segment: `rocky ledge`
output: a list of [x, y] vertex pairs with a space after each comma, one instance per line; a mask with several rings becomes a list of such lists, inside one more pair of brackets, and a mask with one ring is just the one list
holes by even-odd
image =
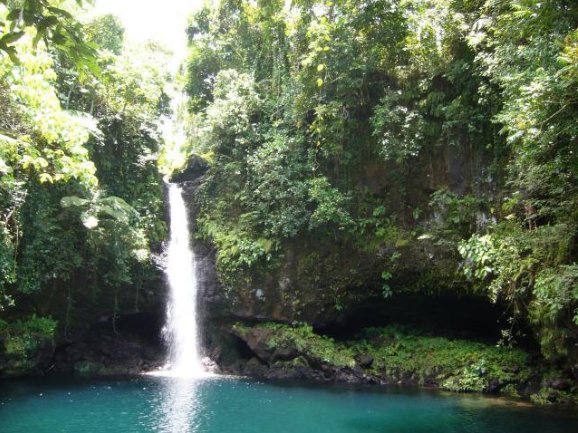
[[224, 372], [266, 379], [282, 379], [369, 384], [418, 386], [436, 388], [457, 392], [477, 392], [529, 399], [538, 404], [578, 404], [578, 386], [564, 372], [554, 369], [545, 369], [525, 351], [515, 348], [491, 346], [483, 343], [464, 340], [454, 340], [442, 337], [429, 336], [412, 329], [395, 325], [382, 328], [368, 328], [353, 340], [346, 342], [338, 342], [326, 336], [316, 334], [310, 326], [304, 325], [291, 326], [273, 323], [267, 323], [254, 326], [234, 325], [229, 331], [246, 346], [245, 359], [230, 363], [222, 362], [221, 367]]
[[59, 375], [92, 376], [137, 374], [157, 369], [163, 364], [166, 354], [159, 334], [160, 326], [158, 316], [145, 313], [137, 313], [118, 317], [113, 325], [111, 317], [104, 317], [84, 330], [57, 337], [55, 330], [57, 324], [50, 319], [34, 318], [26, 322], [17, 322], [9, 328], [0, 328], [0, 378], [14, 378], [34, 376]]

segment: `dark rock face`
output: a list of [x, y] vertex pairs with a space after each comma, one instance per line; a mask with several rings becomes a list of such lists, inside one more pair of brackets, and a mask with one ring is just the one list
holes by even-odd
[[121, 317], [116, 332], [108, 321], [93, 325], [87, 334], [78, 335], [69, 342], [61, 345], [57, 348], [53, 361], [52, 367], [47, 373], [54, 374], [68, 374], [89, 376], [96, 375], [107, 375], [136, 374], [157, 369], [163, 364], [165, 357], [165, 351], [159, 337], [154, 331], [160, 331], [160, 324], [157, 317], [142, 313], [129, 316]]
[[61, 347], [56, 354], [54, 368], [50, 374], [68, 374], [87, 376], [104, 375], [138, 374], [143, 372], [155, 370], [161, 366], [164, 358], [162, 349], [151, 346], [144, 342], [121, 336], [102, 336], [99, 341], [88, 344], [74, 344]]
[[[357, 384], [390, 384], [391, 382], [371, 374], [367, 374], [363, 369], [357, 368], [341, 367], [323, 363], [323, 364], [308, 359], [304, 356], [299, 354], [297, 349], [288, 349], [297, 356], [282, 361], [280, 360], [265, 362], [260, 358], [254, 357], [248, 360], [238, 360], [234, 363], [229, 365], [221, 366], [222, 371], [229, 374], [248, 376], [257, 378], [273, 380], [302, 380], [320, 382], [335, 382]], [[275, 359], [271, 356], [270, 360]]]
[[170, 182], [175, 183], [179, 183], [184, 182], [193, 181], [197, 179], [204, 174], [205, 174], [209, 167], [206, 161], [200, 157], [196, 155], [191, 155], [188, 161], [185, 169], [180, 173], [174, 174], [170, 180]]
[[[285, 240], [275, 264], [267, 263], [257, 266], [241, 278], [220, 284], [214, 269], [216, 252], [209, 246], [194, 242], [194, 249], [201, 261], [201, 275], [206, 286], [200, 298], [211, 320], [224, 323], [236, 320], [247, 321], [305, 322], [318, 327], [330, 326], [344, 320], [354, 312], [383, 300], [381, 275], [386, 261], [396, 252], [403, 252], [396, 262], [395, 278], [389, 283], [393, 287], [416, 287], [437, 288], [445, 283], [455, 289], [456, 268], [459, 258], [454, 248], [444, 248], [434, 241], [409, 239], [394, 245], [384, 245], [376, 251], [363, 248], [353, 240], [339, 234], [320, 232], [300, 235], [292, 240]], [[374, 199], [388, 204], [388, 214], [394, 215], [399, 229], [410, 230], [416, 225], [411, 209], [428, 209], [432, 192], [444, 188], [460, 196], [474, 192], [479, 196], [492, 195], [495, 185], [470, 165], [473, 160], [483, 160], [486, 155], [472, 155], [465, 147], [458, 152], [453, 148], [440, 148], [431, 155], [420, 156], [407, 168], [407, 172], [392, 177], [390, 165], [383, 161], [374, 161], [359, 168], [352, 179], [356, 190], [365, 191]], [[194, 231], [194, 220], [197, 213], [195, 191], [209, 168], [201, 158], [193, 156], [184, 172], [175, 176], [170, 181], [182, 183]], [[425, 274], [428, 281], [417, 281]]]
[[254, 356], [247, 361], [238, 360], [232, 364], [221, 368], [226, 371], [237, 374], [269, 379], [282, 380], [296, 380], [333, 381], [349, 383], [364, 383], [369, 381], [368, 377], [361, 368], [355, 367], [354, 368], [335, 365], [295, 344], [272, 344], [276, 336], [276, 332], [272, 329], [256, 327], [250, 328], [243, 328], [233, 327], [231, 333], [244, 342]]
[[257, 275], [249, 284], [241, 282], [233, 287], [228, 294], [227, 304], [233, 317], [244, 320], [269, 320], [286, 323], [300, 321], [322, 326], [335, 321], [349, 309], [378, 296], [379, 274], [375, 265], [376, 259], [368, 256], [348, 255], [341, 249], [331, 250], [330, 245], [316, 251], [307, 241], [297, 241], [288, 249], [281, 267], [269, 270], [265, 275]]
[[[240, 320], [249, 322], [260, 321], [273, 321], [287, 323], [298, 321], [310, 323], [316, 326], [323, 326], [339, 320], [349, 311], [379, 297], [380, 273], [374, 262], [379, 259], [366, 256], [347, 256], [339, 249], [332, 251], [329, 245], [321, 251], [314, 251], [308, 241], [298, 241], [290, 247], [281, 266], [269, 270], [264, 274], [256, 274], [250, 282], [240, 280], [233, 285], [225, 285], [221, 283], [215, 266], [217, 251], [210, 245], [198, 240], [192, 244], [197, 261], [200, 294], [199, 300], [205, 319], [222, 324]], [[194, 189], [190, 184], [184, 189], [189, 203], [193, 202]], [[196, 210], [191, 206], [189, 212], [192, 216]]]
[[160, 340], [161, 316], [149, 313], [136, 313], [119, 316], [113, 325], [111, 319], [106, 317], [85, 329], [77, 329], [65, 340], [57, 341], [52, 337], [32, 333], [14, 337], [8, 342], [0, 340], [0, 378], [7, 378], [64, 374], [89, 376], [102, 375], [136, 374], [156, 369], [163, 364], [165, 357], [165, 350]]
[[[233, 334], [245, 341], [251, 350], [260, 360], [269, 364], [274, 364], [278, 361], [284, 361], [297, 359], [301, 354], [299, 350], [294, 346], [284, 346], [272, 348], [269, 343], [271, 339], [274, 335], [274, 331], [270, 329], [254, 328], [251, 329], [247, 332], [241, 332], [233, 327]], [[309, 366], [308, 362], [303, 358], [304, 366]]]
[[237, 338], [245, 343], [249, 349], [249, 360], [238, 359], [233, 364], [221, 366], [223, 370], [230, 373], [267, 379], [286, 380], [334, 381], [349, 383], [363, 383], [367, 379], [362, 369], [336, 366], [293, 344], [272, 344], [276, 335], [275, 330], [260, 327], [246, 328], [233, 327], [230, 332]]

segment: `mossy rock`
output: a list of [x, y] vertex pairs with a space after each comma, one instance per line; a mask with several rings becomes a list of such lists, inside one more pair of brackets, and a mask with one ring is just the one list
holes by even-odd
[[300, 324], [294, 326], [276, 323], [266, 323], [253, 326], [235, 325], [232, 332], [246, 342], [251, 350], [274, 371], [271, 377], [299, 377], [338, 380], [351, 380], [358, 379], [367, 383], [395, 383], [418, 386], [436, 387], [455, 392], [469, 392], [499, 394], [515, 397], [527, 396], [529, 387], [542, 377], [542, 390], [532, 396], [532, 401], [538, 404], [574, 404], [578, 402], [576, 388], [570, 387], [562, 372], [545, 373], [539, 365], [531, 363], [529, 355], [521, 349], [495, 346], [473, 341], [444, 338], [421, 334], [418, 330], [393, 325], [382, 328], [369, 328], [351, 341], [338, 341], [316, 333], [310, 325]]
[[530, 399], [534, 404], [543, 406], [556, 405], [578, 405], [578, 395], [576, 392], [566, 391], [559, 390], [551, 388], [541, 388], [540, 391], [530, 396]]

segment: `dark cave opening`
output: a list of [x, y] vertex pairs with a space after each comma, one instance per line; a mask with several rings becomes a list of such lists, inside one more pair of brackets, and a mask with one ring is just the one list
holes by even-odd
[[365, 303], [341, 315], [334, 321], [316, 328], [317, 332], [339, 340], [353, 339], [362, 329], [370, 327], [381, 327], [394, 324], [413, 327], [425, 334], [454, 338], [469, 339], [494, 344], [502, 337], [501, 331], [509, 327], [508, 315], [502, 306], [490, 302], [485, 298], [473, 296], [456, 296], [452, 294], [440, 294], [425, 296], [421, 294], [399, 294], [386, 299], [376, 299], [371, 302]]

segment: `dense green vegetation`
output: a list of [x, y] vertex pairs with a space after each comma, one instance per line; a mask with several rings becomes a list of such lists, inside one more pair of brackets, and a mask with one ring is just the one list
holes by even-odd
[[[218, 276], [227, 308], [241, 317], [325, 325], [360, 304], [408, 293], [426, 297], [434, 293], [479, 296], [499, 305], [505, 317], [500, 347], [410, 334], [397, 328], [374, 329], [354, 343], [335, 342], [314, 333], [310, 326], [263, 325], [275, 333], [271, 345], [291, 341], [311, 356], [341, 367], [354, 368], [358, 355], [371, 354], [374, 369], [392, 369], [389, 377], [418, 375], [419, 384], [443, 370], [438, 386], [453, 390], [488, 391], [491, 380], [528, 382], [526, 352], [512, 348], [522, 340], [536, 344], [543, 363], [578, 377], [578, 100], [578, 5], [573, 0], [334, 0], [224, 0], [197, 11], [186, 28], [190, 52], [182, 71], [187, 97], [184, 119], [188, 137], [182, 157], [203, 158], [210, 168], [194, 185], [195, 236], [215, 246]], [[0, 361], [15, 368], [38, 347], [68, 340], [78, 331], [103, 318], [115, 331], [118, 314], [135, 311], [158, 300], [162, 280], [153, 259], [166, 235], [161, 174], [174, 171], [174, 144], [162, 142], [158, 119], [171, 113], [166, 87], [173, 79], [163, 67], [169, 63], [170, 51], [152, 42], [138, 47], [125, 45], [123, 25], [113, 15], [84, 20], [84, 0], [0, 0]]]
[[[560, 378], [561, 372], [553, 370], [543, 372], [538, 364], [532, 361], [527, 353], [517, 348], [497, 347], [471, 341], [432, 336], [422, 331], [405, 326], [393, 325], [382, 328], [368, 328], [349, 341], [340, 341], [315, 333], [311, 327], [303, 324], [294, 326], [271, 323], [266, 323], [250, 327], [239, 324], [234, 326], [234, 331], [243, 337], [270, 368], [288, 369], [313, 366], [319, 370], [342, 369], [363, 375], [366, 379], [397, 384], [407, 384], [425, 386], [438, 386], [443, 389], [458, 392], [492, 392], [516, 397], [530, 393], [531, 400], [539, 404], [575, 402], [575, 389], [569, 387], [562, 391], [547, 387], [548, 378]], [[544, 377], [544, 384], [538, 393], [534, 392], [531, 383], [540, 377]]]
[[[299, 0], [294, 2], [225, 0], [196, 14], [188, 29], [191, 46], [188, 70], [193, 150], [212, 162], [198, 198], [201, 208], [198, 232], [218, 246], [218, 267], [223, 283], [233, 291], [239, 284], [260, 285], [259, 276], [283, 267], [297, 248], [301, 275], [319, 272], [321, 285], [341, 268], [325, 266], [335, 249], [350, 257], [371, 257], [385, 297], [406, 290], [427, 294], [433, 290], [479, 293], [502, 305], [511, 317], [512, 327], [504, 330], [505, 342], [514, 340], [520, 325], [528, 323], [546, 358], [565, 362], [578, 338], [577, 219], [577, 172], [578, 6], [572, 1], [413, 0], [331, 1]], [[355, 269], [336, 283], [346, 290], [356, 285]], [[340, 308], [340, 295], [333, 282], [329, 286]], [[352, 269], [344, 259], [341, 267]]]
[[0, 327], [0, 337], [9, 356], [33, 344], [29, 339], [54, 338], [58, 322], [60, 339], [87, 326], [102, 315], [111, 317], [113, 325], [118, 312], [139, 310], [140, 300], [157, 280], [159, 272], [152, 262], [151, 253], [165, 237], [162, 183], [155, 156], [159, 149], [158, 117], [167, 111], [167, 98], [163, 90], [169, 75], [158, 66], [166, 52], [155, 45], [130, 49], [123, 46], [123, 28], [117, 18], [105, 16], [82, 23], [76, 17], [82, 15], [82, 1], [0, 1], [0, 174], [0, 311], [9, 323]]

